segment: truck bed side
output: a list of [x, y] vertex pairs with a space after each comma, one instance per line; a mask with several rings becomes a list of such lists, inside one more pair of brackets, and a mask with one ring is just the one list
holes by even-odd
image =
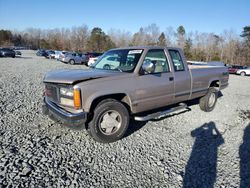
[[191, 92], [190, 99], [196, 98], [203, 95], [207, 92], [207, 90], [212, 83], [217, 83], [218, 85], [218, 89], [223, 89], [228, 83], [228, 71], [226, 67], [210, 66], [202, 66], [190, 65], [189, 68], [192, 78], [191, 83], [192, 81], [192, 87]]

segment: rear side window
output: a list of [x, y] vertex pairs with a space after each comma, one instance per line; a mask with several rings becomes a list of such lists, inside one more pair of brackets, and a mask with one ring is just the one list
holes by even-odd
[[173, 63], [174, 69], [176, 71], [183, 71], [185, 70], [183, 62], [179, 52], [176, 50], [169, 50], [170, 55]]

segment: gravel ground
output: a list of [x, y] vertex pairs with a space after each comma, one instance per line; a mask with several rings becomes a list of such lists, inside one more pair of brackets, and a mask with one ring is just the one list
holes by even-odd
[[223, 96], [219, 98], [215, 110], [209, 113], [202, 112], [197, 105], [192, 105], [189, 111], [174, 114], [160, 120], [142, 123], [136, 122], [132, 123], [128, 135], [123, 139], [111, 144], [100, 144], [92, 140], [84, 130], [73, 130], [52, 121], [41, 113], [43, 86], [42, 81], [44, 74], [50, 70], [64, 68], [87, 68], [82, 65], [69, 65], [35, 56], [33, 51], [23, 51], [23, 58], [0, 58], [0, 187], [53, 187], [193, 187], [246, 187], [250, 185], [250, 130], [250, 77], [242, 77], [230, 74], [230, 86], [221, 92]]

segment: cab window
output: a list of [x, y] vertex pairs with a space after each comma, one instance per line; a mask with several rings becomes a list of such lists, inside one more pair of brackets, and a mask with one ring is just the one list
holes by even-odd
[[169, 67], [167, 59], [165, 53], [163, 49], [152, 49], [148, 51], [145, 57], [144, 61], [150, 61], [155, 65], [155, 69], [153, 73], [154, 75], [154, 73], [158, 73], [169, 72]]
[[185, 70], [183, 62], [179, 52], [176, 50], [169, 50], [170, 55], [173, 63], [174, 69], [176, 71], [183, 71]]

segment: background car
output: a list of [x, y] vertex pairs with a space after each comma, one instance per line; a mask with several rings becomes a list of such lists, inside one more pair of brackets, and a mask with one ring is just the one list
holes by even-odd
[[89, 58], [87, 65], [90, 66], [91, 66], [97, 61], [100, 56], [96, 57], [93, 57]]
[[67, 52], [65, 51], [55, 51], [54, 58], [57, 60], [59, 60], [59, 58], [61, 54], [65, 54]]
[[46, 53], [44, 57], [52, 59], [54, 57], [55, 51], [51, 50], [46, 50]]
[[243, 76], [250, 75], [250, 67], [246, 67], [242, 69], [238, 69], [236, 73], [237, 74]]
[[244, 66], [234, 65], [230, 66], [229, 65], [228, 72], [231, 74], [236, 74], [236, 72], [240, 69], [244, 69]]
[[69, 52], [63, 51], [59, 53], [59, 57], [58, 60], [64, 62], [65, 55], [68, 53], [71, 53]]
[[82, 64], [87, 63], [87, 58], [84, 54], [78, 53], [66, 53], [64, 58], [63, 61], [63, 62], [68, 63], [73, 65], [74, 64]]
[[14, 50], [15, 52], [16, 57], [17, 56], [21, 56], [22, 54], [20, 51]]
[[0, 57], [10, 57], [15, 58], [16, 55], [14, 50], [7, 48], [1, 48], [0, 51]]
[[92, 52], [89, 52], [85, 53], [85, 54], [88, 60], [87, 65], [90, 66], [94, 64], [97, 60], [103, 53]]
[[84, 54], [88, 59], [91, 58], [100, 56], [104, 53], [92, 52], [88, 52]]
[[36, 54], [38, 56], [45, 56], [43, 57], [47, 56], [47, 52], [45, 50], [41, 49], [39, 49]]

